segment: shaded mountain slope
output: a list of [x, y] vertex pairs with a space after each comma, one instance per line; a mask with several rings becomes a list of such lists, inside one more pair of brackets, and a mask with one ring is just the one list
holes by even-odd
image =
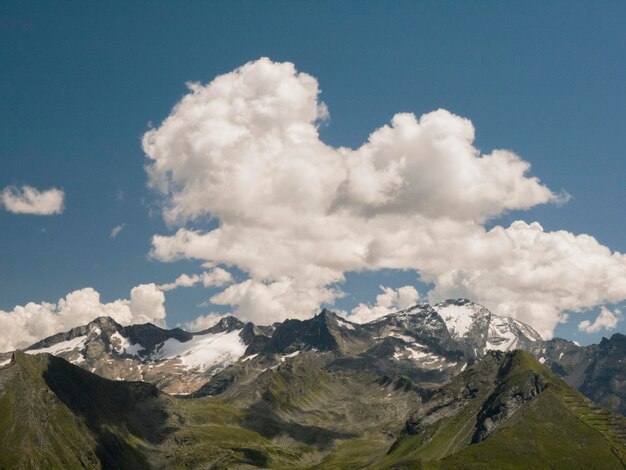
[[138, 447], [139, 440], [158, 442], [165, 432], [162, 412], [156, 388], [151, 384], [109, 381], [70, 364], [64, 360], [47, 354], [30, 356], [17, 352], [13, 362], [0, 370], [0, 436], [0, 468], [115, 468], [120, 466], [128, 468], [148, 468], [148, 462]]

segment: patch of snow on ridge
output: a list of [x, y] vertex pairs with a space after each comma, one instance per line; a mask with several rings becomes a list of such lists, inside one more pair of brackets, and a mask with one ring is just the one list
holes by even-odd
[[257, 354], [253, 354], [246, 357], [241, 361], [244, 362], [245, 362], [249, 360], [253, 359], [258, 356], [258, 352]]
[[186, 342], [181, 342], [173, 338], [167, 340], [156, 354], [156, 359], [170, 359], [179, 358], [182, 364], [189, 368], [199, 368], [204, 370], [213, 366], [218, 365], [224, 366], [233, 362], [245, 354], [246, 346], [239, 336], [240, 330], [235, 330], [230, 332], [211, 333], [203, 335], [196, 335], [190, 340]]
[[87, 339], [86, 335], [80, 336], [70, 340], [60, 342], [49, 347], [30, 350], [24, 351], [28, 354], [32, 354], [47, 353], [55, 355], [64, 352], [71, 351], [75, 349], [82, 349]]
[[474, 321], [476, 314], [472, 309], [465, 305], [460, 305], [449, 304], [442, 306], [436, 306], [436, 311], [444, 321], [449, 332], [454, 335], [455, 334], [461, 337], [466, 335]]
[[416, 339], [409, 336], [400, 334], [395, 332], [392, 332], [387, 335], [390, 337], [392, 337], [400, 339], [407, 343], [415, 343]]
[[0, 367], [2, 367], [10, 363], [11, 359], [10, 358], [4, 361], [0, 362]]
[[352, 330], [355, 330], [355, 327], [351, 324], [341, 320], [337, 320], [338, 325], [345, 328]]
[[432, 358], [432, 355], [424, 352], [420, 350], [418, 350], [407, 348], [407, 350], [409, 353], [410, 358], [415, 361], [420, 361], [423, 359], [428, 358]]
[[286, 358], [291, 358], [296, 356], [302, 351], [298, 350], [293, 352], [279, 357], [280, 362], [284, 362]]
[[115, 351], [120, 354], [125, 353], [131, 355], [136, 355], [145, 349], [139, 344], [132, 343], [126, 338], [119, 334], [119, 332], [115, 332], [111, 337], [112, 342], [110, 343]]

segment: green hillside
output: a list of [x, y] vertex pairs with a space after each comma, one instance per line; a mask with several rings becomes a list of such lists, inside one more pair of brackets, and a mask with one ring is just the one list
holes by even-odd
[[[423, 427], [417, 435], [406, 431], [386, 457], [376, 467], [451, 469], [455, 468], [472, 469], [492, 468], [507, 469], [548, 468], [613, 469], [624, 468], [626, 461], [624, 434], [626, 421], [623, 417], [597, 407], [538, 362], [528, 353], [517, 351], [508, 354], [494, 353], [456, 378], [435, 397], [442, 406], [433, 413], [436, 419], [428, 420], [429, 415], [422, 416]], [[458, 408], [448, 416], [444, 411], [445, 406]], [[455, 397], [447, 401], [443, 397]]]
[[305, 355], [259, 377], [223, 399], [171, 397], [142, 382], [108, 381], [53, 356], [16, 354], [14, 362], [0, 369], [0, 468], [283, 468], [349, 469], [422, 468], [430, 469], [537, 468], [625, 468], [626, 420], [593, 404], [525, 352], [509, 353], [490, 353], [424, 400], [404, 377], [383, 380], [368, 372], [350, 373], [326, 370], [320, 356]]

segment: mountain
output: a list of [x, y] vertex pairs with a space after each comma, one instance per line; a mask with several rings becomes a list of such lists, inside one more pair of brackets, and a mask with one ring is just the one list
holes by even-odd
[[339, 370], [328, 367], [339, 354], [335, 345], [326, 350], [305, 349], [280, 361], [248, 382], [238, 382], [219, 397], [185, 398], [167, 395], [148, 383], [107, 380], [46, 352], [34, 355], [17, 352], [9, 363], [0, 368], [0, 468], [309, 468], [328, 469], [357, 468], [624, 468], [626, 420], [593, 404], [525, 352], [490, 352], [443, 386], [426, 391], [404, 376], [381, 376], [369, 370]]
[[100, 317], [86, 325], [47, 338], [24, 349], [27, 354], [46, 353], [54, 354], [101, 376], [111, 379], [149, 382], [169, 393], [186, 393], [201, 386], [217, 371], [241, 357], [252, 338], [244, 334], [245, 325], [234, 317], [223, 318], [217, 325], [198, 333], [189, 333], [180, 329], [164, 330], [152, 324], [121, 326], [109, 317]]
[[569, 384], [578, 389], [585, 395], [597, 403], [612, 410], [626, 415], [626, 336], [617, 332], [609, 338], [603, 338], [600, 344], [581, 347], [571, 342], [557, 338], [544, 343], [531, 350], [536, 356]]
[[154, 386], [146, 383], [109, 381], [48, 354], [32, 356], [16, 352], [11, 363], [0, 368], [0, 468], [150, 468], [146, 458], [140, 449], [140, 440], [157, 441], [160, 422], [164, 415], [159, 402], [159, 393]]
[[[308, 320], [289, 320], [269, 326], [245, 324], [234, 317], [224, 317], [214, 327], [193, 334], [179, 329], [166, 330], [151, 324], [122, 326], [109, 318], [99, 318], [88, 324], [47, 338], [25, 349], [30, 354], [45, 352], [56, 355], [103, 377], [116, 380], [145, 381], [170, 394], [219, 395], [240, 382], [249, 383], [269, 368], [275, 368], [289, 358], [308, 351], [329, 353], [328, 369], [346, 372], [368, 370], [382, 376], [394, 377], [405, 376], [425, 390], [440, 387], [491, 350], [506, 351], [521, 349], [531, 353], [568, 383], [595, 401], [614, 411], [626, 414], [626, 337], [617, 334], [597, 345], [583, 347], [559, 338], [544, 341], [530, 326], [511, 318], [495, 315], [483, 306], [465, 299], [451, 299], [434, 305], [420, 304], [364, 324], [355, 324], [326, 309]], [[0, 364], [8, 362], [10, 354], [0, 355]]]
[[623, 468], [626, 463], [626, 419], [596, 406], [539, 363], [528, 353], [519, 350], [508, 353], [492, 351], [437, 392], [408, 419], [402, 432], [383, 461], [383, 468], [393, 465], [397, 468], [522, 468]]

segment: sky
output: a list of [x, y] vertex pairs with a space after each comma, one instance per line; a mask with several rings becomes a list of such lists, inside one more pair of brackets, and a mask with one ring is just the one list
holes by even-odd
[[18, 347], [106, 314], [124, 323], [146, 322], [199, 330], [227, 312], [259, 324], [310, 316], [326, 305], [355, 321], [365, 321], [415, 303], [464, 296], [530, 324], [546, 338], [554, 335], [588, 344], [626, 329], [623, 317], [626, 295], [625, 141], [626, 5], [620, 2], [510, 2], [132, 2], [67, 2], [23, 2], [0, 2], [0, 324], [0, 351]]

